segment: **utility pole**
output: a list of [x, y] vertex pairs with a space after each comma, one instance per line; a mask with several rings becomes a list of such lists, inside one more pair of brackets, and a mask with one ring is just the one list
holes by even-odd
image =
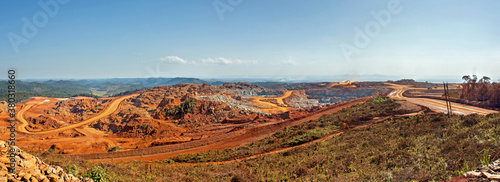
[[451, 114], [453, 114], [452, 109], [452, 107], [450, 99], [450, 93], [449, 95], [450, 92], [448, 87], [449, 85], [447, 82], [446, 84], [448, 95], [449, 109], [449, 110]]
[[445, 82], [443, 82], [444, 94], [445, 99], [446, 103], [448, 117], [449, 115], [449, 108], [448, 103], [449, 105], [447, 97], [446, 85]]
[[449, 118], [452, 114], [452, 109], [450, 100], [449, 91], [448, 83], [443, 82], [444, 92], [445, 92], [444, 94], [446, 102], [447, 108], [447, 114]]

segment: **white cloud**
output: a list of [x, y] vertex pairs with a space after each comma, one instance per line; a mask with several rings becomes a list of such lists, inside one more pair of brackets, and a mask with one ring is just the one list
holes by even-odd
[[219, 57], [217, 58], [207, 58], [201, 59], [201, 63], [208, 64], [222, 64], [226, 65], [233, 64], [255, 64], [258, 62], [254, 60], [247, 60], [235, 59]]
[[273, 65], [277, 64], [275, 65], [296, 65], [300, 64], [293, 59], [295, 58], [291, 56], [290, 55], [287, 59], [283, 60], [280, 62], [273, 64]]
[[183, 59], [177, 56], [168, 56], [160, 58], [159, 59], [160, 61], [165, 63], [174, 64], [190, 64], [194, 65], [199, 64], [217, 64], [222, 65], [243, 64], [257, 64], [258, 62], [254, 60], [248, 60], [236, 59], [220, 57], [214, 58], [205, 58], [201, 59], [198, 61], [191, 61]]
[[167, 56], [163, 58], [159, 58], [159, 60], [165, 63], [176, 64], [195, 64], [192, 62], [190, 62], [181, 58], [177, 56]]

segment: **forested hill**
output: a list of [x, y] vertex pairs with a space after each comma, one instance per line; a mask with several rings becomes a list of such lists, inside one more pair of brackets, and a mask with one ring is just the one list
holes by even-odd
[[[195, 83], [200, 84], [207, 83], [213, 85], [222, 85], [223, 82], [217, 81], [208, 81], [195, 78], [186, 78], [179, 77], [175, 78], [126, 78], [104, 79], [92, 79], [70, 80], [61, 80], [27, 81], [16, 80], [16, 98], [17, 102], [22, 102], [28, 100], [30, 97], [37, 96], [56, 97], [65, 98], [77, 95], [91, 96], [95, 97], [100, 96], [110, 96], [121, 93], [127, 93], [131, 91], [143, 89], [161, 85], [174, 85], [180, 83]], [[0, 101], [6, 101], [8, 96], [7, 89], [8, 84], [7, 80], [0, 80]]]
[[[83, 86], [74, 86], [76, 85], [71, 86], [59, 85], [57, 82], [53, 83], [26, 82], [16, 80], [15, 88], [16, 94], [16, 100], [19, 102], [25, 101], [31, 97], [36, 96], [59, 97], [71, 97], [71, 96], [85, 93], [90, 94], [90, 89]], [[7, 81], [0, 81], [0, 101], [6, 101], [8, 96], [8, 91], [7, 86], [9, 85]]]

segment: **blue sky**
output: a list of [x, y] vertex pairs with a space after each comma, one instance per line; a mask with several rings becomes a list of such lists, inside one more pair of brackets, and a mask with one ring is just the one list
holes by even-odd
[[[479, 1], [461, 0], [399, 0], [362, 1], [358, 0], [325, 0], [309, 1], [287, 0], [221, 0], [171, 1], [163, 0], [149, 1], [115, 0], [111, 1], [83, 0], [50, 0], [28, 1], [1, 0], [0, 5], [0, 66], [6, 70], [12, 67], [17, 68], [19, 78], [79, 78], [186, 77], [215, 78], [235, 77], [242, 78], [274, 78], [327, 77], [337, 75], [366, 75], [375, 74], [420, 79], [437, 78], [446, 76], [459, 78], [465, 74], [489, 75], [495, 80], [500, 78], [500, 17], [500, 1], [490, 0]], [[37, 31], [27, 31], [30, 23]], [[359, 39], [363, 33], [367, 39]], [[374, 13], [383, 20], [378, 20]]]

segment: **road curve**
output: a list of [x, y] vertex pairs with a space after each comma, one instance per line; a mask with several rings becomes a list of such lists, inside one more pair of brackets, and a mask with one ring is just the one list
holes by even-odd
[[211, 150], [221, 149], [234, 147], [272, 134], [277, 131], [290, 126], [298, 125], [307, 121], [317, 119], [326, 114], [331, 114], [347, 107], [370, 100], [370, 97], [365, 97], [343, 103], [337, 104], [326, 108], [318, 112], [303, 118], [299, 118], [292, 120], [288, 120], [275, 123], [264, 124], [224, 134], [219, 136], [197, 140], [190, 142], [178, 144], [158, 146], [154, 147], [115, 152], [83, 154], [69, 154], [69, 156], [77, 157], [87, 161], [98, 162], [113, 162], [139, 160], [155, 160], [166, 159], [172, 156], [181, 154], [201, 152]]
[[282, 96], [275, 98], [277, 101], [277, 103], [284, 105], [285, 105], [285, 104], [283, 100], [284, 99], [290, 97], [293, 92], [294, 91], [286, 91]]
[[294, 92], [292, 91], [286, 91], [285, 93], [280, 96], [276, 97], [260, 97], [262, 96], [253, 97], [249, 100], [259, 105], [265, 105], [269, 107], [270, 108], [255, 108], [256, 110], [267, 111], [280, 111], [285, 112], [289, 110], [289, 108], [285, 107], [272, 103], [264, 101], [261, 100], [268, 99], [276, 99], [277, 103], [283, 105], [285, 105], [283, 99], [288, 98]]
[[18, 131], [23, 133], [30, 134], [48, 134], [60, 132], [86, 125], [99, 120], [110, 115], [111, 114], [115, 111], [116, 111], [121, 102], [126, 99], [136, 96], [140, 95], [138, 94], [133, 94], [131, 95], [123, 96], [112, 101], [104, 110], [100, 112], [96, 115], [84, 121], [74, 124], [59, 128], [51, 130], [46, 131], [34, 132], [27, 131], [26, 128], [29, 124], [23, 117], [24, 113], [34, 105], [34, 103], [32, 104], [27, 105], [18, 112], [16, 116], [16, 119], [22, 123], [22, 124], [18, 126]]
[[[396, 99], [401, 99], [406, 100], [415, 104], [427, 107], [434, 111], [447, 113], [446, 105], [445, 101], [441, 100], [426, 98], [414, 98], [404, 97], [403, 94], [407, 89], [413, 89], [408, 86], [404, 85], [400, 85], [389, 83], [385, 83], [392, 86], [390, 87], [396, 90], [392, 92], [387, 96]], [[461, 104], [452, 102], [452, 112], [455, 114], [465, 115], [474, 114], [478, 114], [485, 115], [493, 113], [498, 113], [498, 111], [491, 110], [478, 107]]]

